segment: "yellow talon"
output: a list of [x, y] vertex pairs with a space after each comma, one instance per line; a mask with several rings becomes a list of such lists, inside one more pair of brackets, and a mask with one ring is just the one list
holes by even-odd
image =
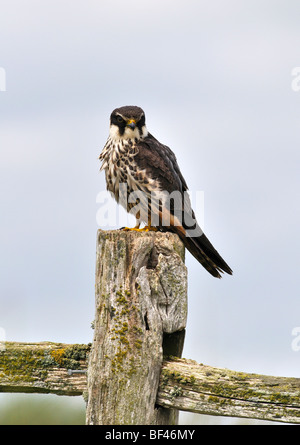
[[139, 230], [143, 231], [147, 231], [145, 232], [152, 231], [156, 231], [154, 232], [158, 231], [158, 228], [150, 225], [147, 225], [149, 226], [146, 226], [142, 229]]
[[127, 231], [132, 231], [143, 232], [154, 231], [158, 231], [158, 229], [159, 228], [148, 225], [140, 229], [139, 226], [137, 226], [133, 228], [124, 227], [122, 230]]
[[121, 230], [126, 231], [138, 231], [141, 230], [137, 227], [131, 228], [125, 227]]

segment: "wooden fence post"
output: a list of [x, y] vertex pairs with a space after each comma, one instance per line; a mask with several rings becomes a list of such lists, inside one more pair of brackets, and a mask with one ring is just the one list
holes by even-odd
[[97, 236], [96, 285], [96, 300], [94, 330], [94, 338], [89, 357], [87, 388], [88, 395], [86, 421], [87, 425], [132, 425], [177, 424], [178, 410], [159, 407], [156, 403], [160, 374], [164, 355], [173, 355], [181, 358], [187, 315], [187, 272], [184, 262], [184, 246], [177, 236], [171, 233], [149, 232], [104, 231], [99, 230]]
[[96, 293], [96, 308], [94, 342], [87, 345], [46, 342], [34, 343], [2, 342], [0, 350], [0, 392], [21, 393], [48, 393], [71, 396], [82, 395], [87, 402], [86, 423], [107, 425], [176, 424], [179, 410], [218, 416], [240, 417], [280, 422], [300, 424], [300, 378], [266, 376], [207, 366], [188, 359], [181, 359], [187, 315], [187, 273], [184, 263], [184, 248], [177, 236], [170, 233], [104, 232], [99, 229], [97, 242]]

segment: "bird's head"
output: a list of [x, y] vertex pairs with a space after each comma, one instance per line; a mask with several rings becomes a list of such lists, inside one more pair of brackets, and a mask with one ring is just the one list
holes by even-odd
[[140, 139], [146, 137], [148, 133], [145, 123], [145, 116], [144, 111], [140, 108], [136, 106], [126, 106], [117, 108], [111, 113], [110, 120], [110, 137], [113, 139], [133, 139], [135, 138]]

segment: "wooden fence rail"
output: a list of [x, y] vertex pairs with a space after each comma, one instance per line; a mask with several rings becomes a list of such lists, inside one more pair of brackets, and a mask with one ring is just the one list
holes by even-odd
[[97, 241], [96, 282], [96, 299], [93, 343], [86, 345], [53, 343], [49, 342], [29, 343], [5, 342], [0, 348], [0, 392], [47, 393], [74, 396], [83, 395], [87, 405], [86, 423], [108, 425], [168, 425], [177, 424], [179, 410], [218, 416], [240, 417], [290, 423], [300, 423], [300, 379], [257, 375], [210, 367], [191, 360], [181, 358], [187, 314], [187, 272], [184, 263], [184, 249], [177, 236], [169, 233], [137, 233], [118, 231], [104, 232], [99, 229]]
[[[192, 360], [171, 357], [163, 361], [156, 403], [161, 407], [212, 415], [221, 416], [241, 417], [279, 422], [300, 423], [300, 379], [296, 378], [277, 377], [237, 372], [226, 369], [216, 368], [198, 363]], [[23, 393], [45, 393], [72, 396], [82, 396], [86, 398], [87, 388], [88, 355], [91, 345], [70, 345], [46, 342], [38, 343], [26, 343], [6, 342], [4, 351], [0, 353], [0, 392]]]

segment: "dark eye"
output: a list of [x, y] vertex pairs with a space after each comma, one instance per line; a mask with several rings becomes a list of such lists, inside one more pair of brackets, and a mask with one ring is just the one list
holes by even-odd
[[138, 125], [139, 128], [142, 128], [145, 124], [145, 117], [146, 116], [142, 115], [137, 125]]
[[121, 116], [117, 115], [116, 119], [118, 123], [122, 123], [123, 122], [123, 118]]

